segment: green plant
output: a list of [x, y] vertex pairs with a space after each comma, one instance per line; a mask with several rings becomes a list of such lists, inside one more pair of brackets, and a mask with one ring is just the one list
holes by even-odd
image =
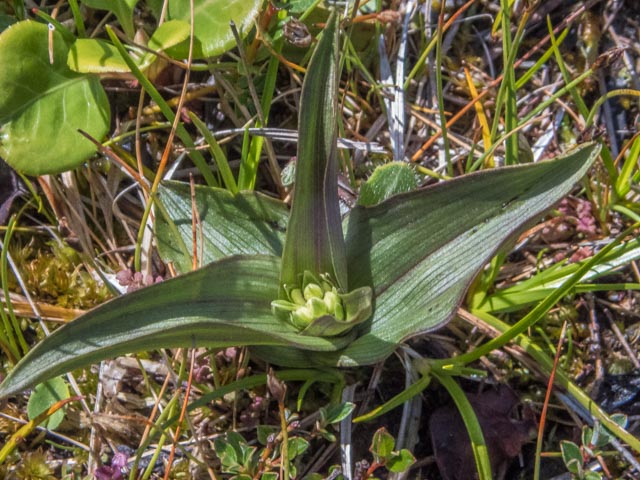
[[347, 401], [346, 403], [334, 404], [324, 407], [320, 409], [320, 420], [317, 421], [315, 427], [318, 434], [330, 442], [336, 442], [336, 436], [328, 430], [329, 425], [336, 424], [340, 422], [349, 416], [355, 408], [355, 404]]
[[[470, 175], [429, 188], [392, 196], [373, 206], [358, 206], [341, 222], [337, 193], [337, 146], [338, 31], [336, 17], [329, 20], [309, 66], [302, 92], [294, 202], [289, 219], [284, 205], [252, 192], [233, 195], [223, 190], [201, 186], [196, 195], [196, 205], [206, 197], [224, 214], [214, 220], [201, 211], [202, 229], [218, 223], [210, 238], [217, 247], [206, 267], [114, 300], [61, 328], [33, 349], [9, 374], [0, 388], [0, 396], [7, 396], [50, 377], [113, 355], [164, 347], [250, 345], [254, 353], [277, 365], [304, 366], [355, 366], [372, 364], [385, 358], [406, 338], [440, 327], [448, 321], [474, 276], [506, 240], [557, 202], [584, 175], [598, 156], [599, 146], [590, 142], [555, 160], [533, 165], [493, 170]], [[171, 196], [178, 203], [184, 200], [173, 183], [158, 195], [157, 214], [173, 237], [165, 242], [164, 256], [167, 261], [190, 256], [183, 218], [162, 201]], [[235, 212], [243, 212], [243, 222], [235, 223]], [[268, 218], [274, 211], [278, 221]]]
[[[608, 445], [613, 438], [612, 434], [608, 431], [599, 423], [595, 423], [593, 427], [584, 426], [582, 430], [580, 446], [573, 442], [564, 440], [560, 442], [561, 454], [564, 463], [568, 471], [572, 474], [572, 478], [578, 480], [602, 480], [603, 475], [595, 471], [592, 471], [586, 468], [586, 463], [591, 460], [597, 457], [601, 454], [601, 449]], [[627, 425], [627, 419], [626, 415], [620, 414], [614, 414], [610, 418], [623, 428]]]
[[16, 469], [14, 474], [16, 479], [25, 480], [53, 480], [56, 478], [53, 474], [52, 469], [49, 464], [49, 460], [46, 454], [39, 450], [37, 451], [27, 453], [21, 460]]
[[373, 456], [373, 461], [362, 477], [364, 479], [372, 478], [373, 473], [379, 468], [384, 467], [391, 472], [396, 473], [401, 473], [407, 470], [416, 461], [413, 456], [407, 449], [402, 449], [398, 451], [394, 450], [395, 442], [393, 436], [388, 433], [385, 428], [381, 428], [374, 433], [370, 449]]
[[[84, 24], [76, 4], [73, 13], [79, 39], [64, 25], [42, 11], [36, 12], [47, 24], [29, 20], [20, 21], [6, 28], [0, 35], [0, 64], [4, 70], [0, 82], [0, 125], [3, 131], [0, 154], [16, 171], [29, 175], [60, 173], [78, 167], [96, 153], [96, 146], [77, 131], [81, 130], [99, 141], [107, 134], [111, 120], [110, 105], [98, 75], [128, 74], [136, 69], [149, 77], [155, 76], [167, 63], [167, 56], [177, 62], [189, 57], [190, 21], [194, 17], [192, 58], [205, 58], [220, 55], [237, 43], [228, 24], [234, 20], [243, 39], [249, 33], [260, 9], [261, 0], [202, 0], [192, 13], [190, 8], [191, 2], [187, 0], [172, 0], [167, 3], [166, 18], [155, 27], [148, 40], [128, 46], [126, 51], [113, 39], [84, 38]], [[115, 15], [129, 42], [134, 42], [136, 31], [133, 19], [137, 0], [87, 0], [82, 3], [91, 8], [110, 11]], [[160, 20], [163, 2], [151, 1], [148, 6], [155, 18]], [[197, 151], [191, 154], [199, 168], [205, 163]], [[209, 171], [203, 173], [209, 183], [215, 184]], [[187, 135], [180, 131], [179, 136], [185, 141]], [[164, 101], [158, 103], [162, 108]]]
[[[376, 480], [374, 473], [382, 468], [386, 468], [389, 472], [396, 473], [401, 473], [406, 472], [415, 462], [415, 458], [408, 449], [395, 450], [395, 440], [391, 434], [383, 427], [374, 432], [369, 450], [373, 457], [372, 462], [364, 460], [356, 463], [354, 477], [363, 480]], [[329, 471], [329, 477], [326, 477], [318, 473], [314, 473], [305, 478], [312, 480], [321, 480], [325, 478], [329, 478], [340, 480], [344, 480], [344, 476], [340, 472], [340, 467], [334, 464]]]
[[[249, 480], [257, 477], [263, 480], [277, 480], [278, 474], [273, 469], [278, 469], [282, 461], [286, 461], [282, 457], [282, 438], [269, 429], [263, 428], [258, 435], [258, 439], [262, 447], [250, 446], [245, 438], [237, 432], [231, 432], [224, 436], [216, 439], [214, 443], [214, 449], [221, 463], [221, 472], [233, 474], [232, 479], [237, 480]], [[303, 437], [288, 437], [287, 458], [289, 471], [295, 479], [296, 471], [293, 460], [304, 453], [310, 445]]]
[[[33, 420], [46, 411], [58, 402], [62, 400], [68, 399], [70, 395], [68, 387], [64, 380], [60, 377], [56, 377], [37, 385], [29, 399], [27, 410], [29, 419]], [[54, 431], [62, 422], [64, 418], [64, 410], [60, 409], [45, 419], [42, 423], [42, 426]]]
[[[79, 165], [95, 152], [95, 146], [76, 131], [81, 128], [95, 138], [102, 138], [107, 132], [110, 121], [110, 109], [106, 94], [97, 77], [76, 73], [67, 66], [68, 40], [51, 24], [50, 28], [43, 24], [32, 21], [23, 21], [10, 26], [0, 36], [0, 64], [4, 70], [0, 82], [0, 124], [2, 128], [2, 141], [0, 145], [0, 155], [18, 171], [32, 175], [37, 175], [63, 171]], [[51, 34], [51, 46], [47, 39]]]

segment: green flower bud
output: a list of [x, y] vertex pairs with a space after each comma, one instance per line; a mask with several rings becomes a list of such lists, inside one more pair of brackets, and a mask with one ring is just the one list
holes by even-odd
[[297, 288], [296, 289], [292, 289], [289, 293], [289, 298], [290, 296], [291, 301], [300, 306], [305, 305], [306, 301], [301, 290]]
[[336, 319], [340, 321], [344, 321], [345, 320], [345, 316], [344, 309], [341, 303], [337, 303], [333, 311], [335, 313], [333, 314]]
[[286, 299], [274, 300], [271, 305], [274, 313], [279, 319], [289, 322], [304, 335], [316, 335], [327, 336], [340, 335], [347, 332], [356, 325], [366, 320], [371, 312], [371, 302], [372, 290], [368, 287], [363, 287], [345, 294], [340, 292], [328, 274], [315, 275], [306, 270], [303, 275], [299, 275], [295, 289], [290, 285], [285, 286]]
[[328, 279], [326, 275], [323, 275], [321, 285], [324, 291], [336, 290], [334, 286]]
[[294, 326], [300, 329], [306, 328], [314, 319], [313, 313], [309, 307], [305, 306], [297, 309], [295, 312], [291, 313], [290, 319]]
[[321, 299], [324, 293], [323, 289], [318, 284], [310, 283], [304, 287], [304, 298], [308, 301], [312, 299]]
[[318, 318], [325, 315], [329, 313], [327, 307], [327, 306], [321, 298], [311, 298], [308, 302], [309, 307], [313, 314], [313, 319]]
[[274, 311], [280, 311], [291, 312], [296, 310], [299, 306], [291, 302], [290, 302], [283, 300], [276, 300], [271, 302], [271, 306]]
[[331, 291], [327, 291], [324, 295], [323, 300], [329, 312], [333, 312], [335, 311], [337, 306], [340, 304], [340, 300], [336, 292]]

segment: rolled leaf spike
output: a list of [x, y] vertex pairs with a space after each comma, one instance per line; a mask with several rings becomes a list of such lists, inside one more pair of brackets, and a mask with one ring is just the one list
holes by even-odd
[[369, 317], [371, 312], [372, 288], [364, 285], [356, 295], [348, 294], [346, 250], [342, 227], [337, 187], [338, 173], [337, 140], [338, 43], [339, 35], [337, 17], [334, 12], [330, 18], [310, 62], [303, 85], [299, 121], [299, 135], [293, 204], [284, 246], [279, 299], [271, 303], [277, 317], [287, 319], [306, 335], [330, 336], [342, 334]]
[[341, 223], [337, 186], [337, 130], [338, 34], [336, 14], [332, 14], [309, 64], [302, 89], [299, 119], [299, 135], [293, 204], [285, 241], [280, 281], [281, 285], [280, 297], [285, 298], [285, 284], [292, 287], [301, 283], [304, 272], [308, 271], [315, 275], [328, 274], [337, 284], [338, 288], [347, 288], [345, 246]]

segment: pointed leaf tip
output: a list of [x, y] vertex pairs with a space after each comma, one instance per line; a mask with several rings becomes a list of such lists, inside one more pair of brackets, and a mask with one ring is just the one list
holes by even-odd
[[464, 176], [427, 188], [395, 196], [374, 207], [355, 207], [348, 218], [347, 240], [350, 288], [366, 285], [375, 285], [375, 307], [369, 330], [346, 349], [338, 363], [344, 365], [376, 363], [389, 355], [398, 343], [409, 337], [441, 327], [451, 318], [472, 279], [506, 241], [516, 235], [530, 222], [539, 218], [565, 196], [586, 173], [598, 157], [601, 148], [598, 144], [588, 143], [571, 150], [556, 159], [533, 164], [489, 170]]

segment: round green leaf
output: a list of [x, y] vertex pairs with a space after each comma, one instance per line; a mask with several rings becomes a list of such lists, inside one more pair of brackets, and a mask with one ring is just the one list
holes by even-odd
[[53, 31], [53, 65], [49, 60], [49, 31], [46, 25], [30, 21], [24, 21], [11, 26], [0, 35], [0, 64], [3, 70], [0, 80], [0, 155], [17, 171], [30, 175], [58, 173], [78, 166], [95, 153], [96, 147], [76, 130], [81, 129], [99, 140], [108, 132], [110, 113], [107, 97], [98, 79], [73, 72], [67, 66], [68, 49], [61, 34]]
[[[29, 399], [27, 406], [27, 411], [29, 419], [33, 419], [60, 401], [69, 398], [69, 390], [65, 381], [60, 377], [55, 377], [36, 386]], [[64, 410], [60, 409], [47, 418], [41, 425], [51, 430], [55, 429], [60, 425], [64, 418]]]
[[[194, 58], [201, 58], [219, 55], [235, 46], [235, 40], [229, 22], [234, 22], [241, 36], [245, 36], [249, 33], [258, 14], [262, 1], [258, 0], [194, 0], [195, 9], [194, 14]], [[182, 20], [190, 23], [190, 0], [171, 0], [168, 5], [168, 13], [167, 18], [171, 20]], [[188, 54], [188, 45], [182, 44], [166, 52], [176, 58], [186, 58]]]
[[190, 26], [187, 22], [179, 20], [171, 20], [164, 23], [157, 28], [149, 39], [148, 46], [151, 49], [155, 51], [163, 51], [169, 48], [177, 45], [183, 42], [189, 38], [190, 30]]
[[415, 458], [408, 449], [402, 449], [401, 451], [396, 453], [390, 457], [385, 465], [390, 472], [399, 473], [406, 471], [410, 467], [416, 462]]
[[371, 446], [370, 447], [370, 451], [374, 456], [376, 462], [383, 463], [393, 452], [395, 441], [392, 435], [389, 434], [386, 428], [382, 427], [376, 431], [373, 437]]
[[415, 172], [411, 166], [404, 162], [394, 162], [377, 167], [369, 179], [361, 187], [358, 204], [364, 206], [371, 206], [381, 202], [394, 195], [407, 192], [414, 190], [418, 187], [418, 183]]

